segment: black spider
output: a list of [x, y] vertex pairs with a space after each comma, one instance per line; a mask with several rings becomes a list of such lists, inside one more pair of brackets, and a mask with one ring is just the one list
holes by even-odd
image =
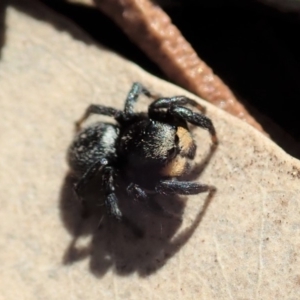
[[[92, 114], [98, 114], [113, 117], [117, 121], [117, 125], [108, 123], [98, 122], [85, 128], [78, 133], [69, 150], [69, 161], [71, 168], [81, 177], [75, 186], [75, 190], [84, 205], [83, 190], [86, 183], [99, 172], [102, 176], [102, 182], [105, 195], [105, 203], [108, 213], [120, 221], [124, 218], [115, 193], [115, 179], [117, 175], [122, 177], [128, 185], [127, 191], [132, 197], [146, 202], [149, 195], [154, 193], [187, 195], [200, 193], [213, 190], [212, 186], [189, 181], [180, 181], [176, 179], [189, 171], [190, 163], [195, 158], [196, 146], [189, 130], [187, 123], [209, 130], [214, 147], [218, 142], [212, 121], [202, 114], [194, 112], [183, 105], [190, 105], [201, 111], [205, 111], [203, 107], [195, 101], [183, 96], [178, 96], [167, 98], [159, 98], [152, 94], [139, 83], [134, 83], [126, 99], [124, 111], [100, 105], [90, 105], [83, 116], [76, 124], [78, 131], [82, 123]], [[134, 113], [134, 105], [141, 93], [156, 100], [149, 105], [148, 113]]]

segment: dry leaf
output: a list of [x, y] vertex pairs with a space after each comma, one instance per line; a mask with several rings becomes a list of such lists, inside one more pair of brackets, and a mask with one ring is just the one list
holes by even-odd
[[[98, 220], [95, 216], [83, 222], [80, 217], [65, 158], [68, 146], [73, 137], [74, 123], [90, 103], [100, 103], [121, 108], [132, 81], [139, 81], [153, 90], [167, 96], [182, 94], [197, 98], [181, 89], [147, 74], [137, 66], [96, 44], [71, 24], [43, 8], [36, 2], [10, 4], [7, 11], [6, 39], [0, 64], [0, 104], [1, 108], [0, 139], [0, 179], [1, 185], [0, 244], [0, 299], [236, 299], [300, 299], [300, 265], [298, 256], [300, 248], [299, 188], [300, 164], [260, 133], [243, 122], [204, 102], [218, 132], [220, 145], [197, 180], [217, 187], [218, 191], [211, 201], [203, 194], [180, 199], [160, 198], [164, 205], [182, 217], [183, 221], [154, 214], [141, 205], [136, 204], [130, 214], [144, 225], [145, 237], [139, 240], [128, 228], [105, 220], [100, 229], [96, 229]], [[209, 152], [210, 139], [206, 131], [198, 129], [193, 132], [198, 144], [197, 161], [201, 163]], [[146, 109], [148, 99], [143, 99], [139, 108]]]

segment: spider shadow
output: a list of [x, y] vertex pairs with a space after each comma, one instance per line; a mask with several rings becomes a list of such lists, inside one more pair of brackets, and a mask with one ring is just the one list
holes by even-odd
[[[193, 234], [201, 222], [212, 199], [214, 193], [212, 192], [207, 195], [192, 224], [187, 227], [182, 225], [182, 218], [187, 198], [175, 196], [157, 196], [149, 200], [159, 203], [169, 214], [147, 208], [144, 204], [133, 200], [123, 193], [125, 187], [119, 181], [118, 196], [122, 212], [131, 223], [120, 223], [111, 218], [106, 217], [102, 194], [99, 188], [99, 178], [95, 178], [87, 187], [85, 198], [88, 204], [88, 211], [94, 212], [84, 220], [81, 215], [81, 207], [76, 198], [72, 186], [77, 179], [70, 174], [66, 175], [61, 191], [60, 206], [61, 217], [64, 225], [73, 237], [63, 256], [63, 264], [68, 265], [86, 258], [90, 256], [90, 270], [96, 277], [102, 277], [111, 267], [119, 275], [128, 275], [136, 271], [142, 277], [148, 276], [164, 266], [171, 257], [177, 253]], [[199, 176], [206, 164], [213, 154], [213, 149], [207, 156], [196, 168], [193, 177]], [[92, 239], [87, 245], [82, 246], [82, 240], [86, 240], [86, 236]]]

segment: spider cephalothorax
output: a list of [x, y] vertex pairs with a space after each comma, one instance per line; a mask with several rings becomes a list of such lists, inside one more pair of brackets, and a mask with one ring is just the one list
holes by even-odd
[[[195, 158], [196, 145], [189, 130], [188, 123], [207, 129], [212, 137], [213, 144], [217, 146], [217, 139], [215, 130], [211, 120], [202, 114], [189, 109], [184, 105], [190, 105], [201, 111], [205, 109], [195, 101], [183, 96], [177, 96], [168, 98], [156, 97], [152, 94], [139, 83], [134, 83], [127, 97], [123, 111], [100, 105], [90, 105], [82, 118], [76, 123], [78, 133], [69, 150], [69, 162], [72, 169], [81, 177], [74, 189], [83, 202], [83, 188], [88, 181], [98, 173], [102, 173], [102, 181], [105, 193], [105, 202], [108, 213], [117, 219], [122, 221], [123, 215], [118, 205], [118, 201], [115, 191], [115, 176], [121, 176], [127, 184], [127, 191], [133, 198], [147, 200], [149, 194], [177, 194], [181, 195], [196, 194], [210, 190], [214, 187], [196, 182], [178, 180], [178, 178], [188, 172], [190, 168], [190, 162]], [[116, 125], [108, 123], [98, 122], [79, 131], [81, 124], [91, 114], [99, 114], [113, 117], [117, 121]], [[136, 101], [141, 93], [156, 100], [149, 105], [148, 113], [135, 113], [133, 109]]]

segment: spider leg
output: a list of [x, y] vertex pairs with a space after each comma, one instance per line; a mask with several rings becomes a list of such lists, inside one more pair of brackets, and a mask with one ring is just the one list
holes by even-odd
[[217, 189], [213, 186], [212, 186], [195, 182], [184, 181], [168, 180], [161, 180], [155, 188], [156, 192], [161, 194], [170, 195], [174, 194], [185, 195], [192, 195], [201, 193], [209, 191], [213, 192]]
[[79, 131], [83, 122], [92, 114], [96, 114], [108, 116], [112, 117], [117, 118], [121, 115], [122, 115], [122, 111], [110, 107], [102, 106], [104, 105], [99, 105], [91, 104], [86, 110], [83, 116], [77, 121], [75, 125], [76, 127], [76, 131]]
[[100, 170], [103, 166], [107, 165], [108, 161], [104, 158], [94, 163], [83, 175], [80, 179], [74, 186], [74, 190], [76, 194], [80, 201], [83, 208], [83, 215], [86, 215], [86, 203], [83, 197], [83, 191], [85, 186]]
[[116, 219], [116, 220], [121, 221], [127, 226], [131, 228], [136, 236], [138, 237], [142, 237], [143, 235], [143, 231], [130, 220], [125, 216], [124, 217], [119, 207], [118, 200], [118, 199], [115, 193], [114, 180], [114, 172], [113, 168], [109, 167], [106, 167], [104, 171], [103, 177], [103, 181], [105, 189], [106, 197], [105, 204], [107, 208], [109, 215], [110, 215]]
[[134, 106], [137, 101], [137, 100], [141, 93], [142, 94], [143, 94], [150, 98], [157, 99], [158, 97], [157, 95], [153, 94], [141, 84], [137, 82], [134, 82], [128, 94], [125, 102], [124, 113], [126, 118], [128, 118], [133, 115], [134, 115]]
[[129, 119], [134, 113], [134, 106], [140, 94], [143, 94], [150, 98], [156, 99], [159, 97], [153, 94], [140, 83], [134, 83], [131, 88], [126, 99], [125, 105], [124, 112], [121, 111], [114, 108], [101, 105], [91, 104], [86, 110], [83, 116], [76, 122], [75, 127], [77, 133], [80, 129], [82, 124], [91, 114], [96, 114], [114, 117], [118, 121], [122, 121], [125, 117], [125, 119]]
[[155, 194], [156, 194], [156, 191], [146, 191], [139, 186], [139, 185], [132, 183], [131, 182], [127, 188], [127, 191], [128, 195], [133, 197], [135, 199], [145, 204], [147, 208], [153, 211], [163, 213], [163, 214], [168, 216], [173, 215], [169, 212], [153, 199], [149, 198], [148, 193]]
[[118, 199], [115, 193], [114, 178], [114, 171], [112, 167], [106, 167], [103, 171], [103, 182], [105, 193], [105, 204], [107, 208], [108, 214], [112, 216], [119, 221], [121, 221], [123, 216], [118, 203]]
[[165, 108], [169, 108], [172, 106], [176, 106], [189, 105], [196, 108], [203, 113], [205, 113], [206, 109], [206, 108], [199, 103], [192, 99], [188, 98], [184, 96], [173, 96], [175, 97], [165, 98], [160, 98], [155, 101], [149, 106], [149, 110], [150, 112], [158, 109]]
[[147, 193], [138, 185], [133, 183], [130, 183], [127, 188], [126, 190], [127, 190], [128, 195], [132, 196], [135, 199], [144, 202], [148, 197]]
[[218, 143], [218, 140], [214, 126], [211, 120], [207, 117], [202, 114], [196, 113], [189, 109], [181, 106], [173, 106], [169, 109], [169, 113], [174, 116], [182, 119], [188, 122], [197, 126], [208, 130], [211, 136], [212, 141], [215, 147]]
[[155, 119], [165, 115], [167, 113], [160, 109], [166, 109], [172, 115], [185, 121], [208, 130], [211, 136], [212, 141], [214, 145], [218, 145], [218, 141], [215, 129], [211, 120], [207, 117], [205, 115], [193, 112], [191, 109], [181, 106], [187, 104], [195, 107], [202, 111], [205, 109], [198, 103], [196, 101], [183, 96], [176, 96], [169, 98], [160, 98], [155, 101], [149, 106], [148, 113], [150, 117]]

